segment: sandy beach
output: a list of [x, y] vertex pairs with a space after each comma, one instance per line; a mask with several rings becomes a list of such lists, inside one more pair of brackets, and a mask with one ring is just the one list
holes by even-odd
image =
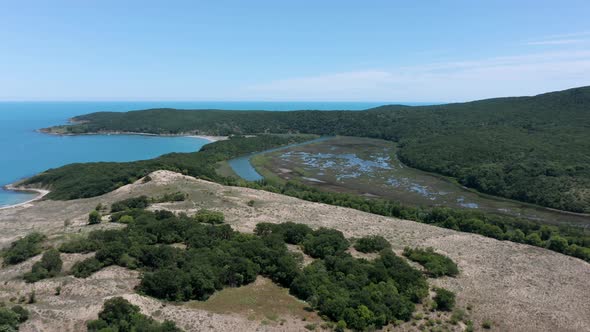
[[11, 191], [17, 191], [34, 192], [38, 194], [37, 196], [32, 199], [26, 201], [21, 203], [5, 206], [0, 207], [0, 210], [11, 209], [13, 208], [24, 207], [33, 202], [40, 200], [50, 192], [49, 190], [40, 189], [32, 188], [27, 188], [15, 186], [13, 184], [9, 184], [4, 187], [4, 189]]
[[[66, 136], [72, 136], [95, 135], [135, 135], [144, 136], [167, 137], [187, 137], [204, 139], [210, 142], [213, 142], [230, 139], [228, 136], [218, 136], [204, 135], [182, 134], [161, 134], [138, 132], [112, 131], [107, 131], [83, 133], [72, 133], [52, 132], [50, 128], [43, 128], [35, 131], [42, 133], [51, 135]], [[246, 137], [250, 136], [254, 137], [256, 135], [246, 135]]]
[[210, 141], [208, 142], [213, 142], [225, 140], [229, 139], [229, 137], [227, 136], [217, 136], [199, 135], [189, 135], [184, 137], [188, 137], [199, 138], [204, 139]]

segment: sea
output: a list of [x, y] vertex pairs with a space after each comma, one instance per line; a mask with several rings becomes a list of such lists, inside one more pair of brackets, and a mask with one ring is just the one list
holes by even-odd
[[[149, 159], [171, 152], [192, 152], [200, 150], [208, 141], [199, 138], [187, 137], [164, 137], [129, 135], [101, 135], [57, 136], [40, 133], [35, 130], [55, 125], [66, 124], [71, 117], [94, 112], [105, 111], [120, 112], [153, 108], [257, 110], [276, 111], [299, 110], [362, 110], [386, 104], [395, 104], [391, 102], [222, 102], [218, 101], [178, 102], [159, 101], [125, 102], [102, 102], [0, 102], [0, 187], [37, 174], [46, 170], [77, 162], [110, 161], [129, 161]], [[0, 207], [21, 203], [34, 198], [36, 194], [10, 191], [0, 189]], [[412, 105], [419, 105], [424, 103], [408, 103]]]

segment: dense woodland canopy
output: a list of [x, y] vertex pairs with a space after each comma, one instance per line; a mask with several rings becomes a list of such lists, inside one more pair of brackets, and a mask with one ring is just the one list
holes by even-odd
[[413, 107], [397, 105], [384, 106], [364, 111], [300, 111], [284, 112], [156, 109], [123, 113], [103, 112], [76, 117], [77, 124], [52, 128], [54, 132], [76, 133], [99, 132], [142, 132], [160, 134], [196, 133], [222, 135], [264, 133], [304, 133], [322, 135], [344, 135], [380, 138], [399, 142], [399, 158], [410, 166], [456, 178], [463, 185], [491, 194], [559, 209], [577, 212], [590, 212], [590, 86], [529, 97], [498, 98], [465, 103]]

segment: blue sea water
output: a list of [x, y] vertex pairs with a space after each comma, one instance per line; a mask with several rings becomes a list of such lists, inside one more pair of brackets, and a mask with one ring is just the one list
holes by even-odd
[[[208, 142], [202, 139], [185, 137], [158, 137], [126, 135], [57, 136], [38, 133], [36, 129], [67, 123], [68, 119], [74, 116], [99, 111], [124, 111], [163, 107], [190, 109], [274, 110], [278, 111], [307, 109], [322, 110], [360, 110], [378, 106], [387, 103], [345, 102], [0, 102], [0, 187], [49, 169], [76, 162], [103, 161], [129, 161], [153, 158], [169, 152], [188, 152], [197, 151]], [[19, 203], [35, 197], [31, 194], [0, 190], [0, 207]]]

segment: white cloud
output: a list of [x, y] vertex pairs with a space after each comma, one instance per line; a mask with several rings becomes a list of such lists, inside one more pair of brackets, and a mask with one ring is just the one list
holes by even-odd
[[576, 51], [574, 52], [550, 52], [491, 58], [468, 61], [435, 63], [386, 69], [355, 70], [314, 76], [289, 78], [259, 84], [247, 87], [245, 91], [250, 99], [315, 100], [358, 100], [391, 101], [460, 101], [502, 96], [528, 95], [590, 84], [590, 51]]

